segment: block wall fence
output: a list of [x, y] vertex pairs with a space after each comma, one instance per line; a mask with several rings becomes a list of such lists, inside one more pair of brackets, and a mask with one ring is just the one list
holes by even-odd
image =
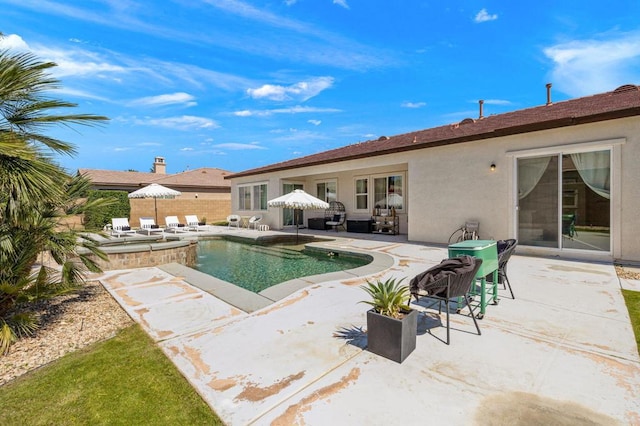
[[205, 217], [208, 224], [226, 220], [226, 218], [231, 212], [231, 201], [228, 199], [177, 199], [156, 199], [157, 204], [154, 204], [154, 199], [130, 199], [131, 211], [129, 222], [132, 227], [139, 227], [139, 217], [155, 217], [155, 206], [157, 205], [157, 224], [162, 226], [165, 225], [165, 216], [177, 216], [181, 223], [185, 223], [185, 215], [197, 215], [200, 221]]

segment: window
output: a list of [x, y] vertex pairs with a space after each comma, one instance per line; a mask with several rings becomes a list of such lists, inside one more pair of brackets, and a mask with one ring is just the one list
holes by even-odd
[[317, 194], [317, 198], [318, 198], [326, 202], [337, 201], [337, 182], [334, 180], [330, 180], [332, 181], [317, 182], [316, 186]]
[[368, 178], [358, 178], [355, 182], [355, 198], [356, 196], [355, 204], [357, 210], [369, 210], [368, 203]]
[[389, 209], [394, 208], [397, 210], [404, 210], [404, 201], [403, 197], [404, 193], [404, 176], [400, 174], [381, 177], [374, 177], [374, 206], [383, 209]]
[[251, 185], [238, 186], [238, 210], [267, 210], [267, 184], [255, 184]]

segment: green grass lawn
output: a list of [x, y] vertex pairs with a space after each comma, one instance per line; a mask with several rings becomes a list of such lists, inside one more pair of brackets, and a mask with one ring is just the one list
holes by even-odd
[[628, 290], [622, 290], [626, 305], [628, 309], [638, 348], [638, 352], [640, 353], [640, 292]]
[[160, 350], [137, 324], [123, 330], [115, 337], [64, 357], [50, 365], [28, 374], [0, 388], [0, 393], [2, 425], [70, 425], [83, 424], [135, 425], [143, 424], [166, 425], [222, 425], [220, 420]]

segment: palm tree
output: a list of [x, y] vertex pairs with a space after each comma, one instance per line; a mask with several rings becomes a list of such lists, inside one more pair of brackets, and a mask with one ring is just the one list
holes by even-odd
[[73, 145], [46, 135], [44, 131], [55, 125], [69, 126], [75, 124], [94, 125], [108, 119], [101, 116], [81, 114], [60, 114], [59, 110], [75, 107], [75, 104], [48, 97], [45, 93], [59, 87], [59, 82], [47, 73], [56, 63], [40, 61], [30, 53], [13, 53], [0, 49], [0, 353], [6, 353], [13, 341], [22, 336], [31, 334], [38, 328], [37, 317], [16, 309], [23, 304], [69, 291], [83, 283], [85, 272], [100, 270], [89, 254], [104, 258], [91, 238], [61, 224], [61, 220], [66, 214], [81, 212], [84, 206], [77, 200], [89, 183], [85, 178], [69, 176], [54, 160], [55, 154], [74, 155], [76, 150]]

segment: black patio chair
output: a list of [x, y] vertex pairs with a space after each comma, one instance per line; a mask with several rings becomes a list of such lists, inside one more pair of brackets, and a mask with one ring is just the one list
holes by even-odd
[[[416, 298], [417, 303], [421, 297], [436, 299], [439, 305], [439, 314], [442, 310], [442, 301], [446, 306], [446, 320], [447, 334], [446, 345], [450, 344], [450, 330], [449, 303], [454, 297], [459, 304], [459, 298], [463, 298], [470, 311], [474, 324], [479, 336], [481, 332], [471, 305], [472, 298], [470, 294], [471, 288], [475, 281], [475, 276], [482, 263], [482, 259], [469, 256], [460, 256], [455, 258], [445, 259], [439, 264], [416, 276], [410, 282], [410, 294]], [[462, 308], [458, 303], [456, 312], [460, 313]]]
[[[508, 286], [512, 299], [515, 299], [514, 294], [507, 275], [507, 268], [508, 262], [516, 247], [518, 242], [516, 239], [509, 239], [505, 240], [497, 240], [498, 260], [498, 284], [501, 284], [506, 291]], [[488, 282], [492, 282], [493, 277], [490, 273], [486, 278]]]

